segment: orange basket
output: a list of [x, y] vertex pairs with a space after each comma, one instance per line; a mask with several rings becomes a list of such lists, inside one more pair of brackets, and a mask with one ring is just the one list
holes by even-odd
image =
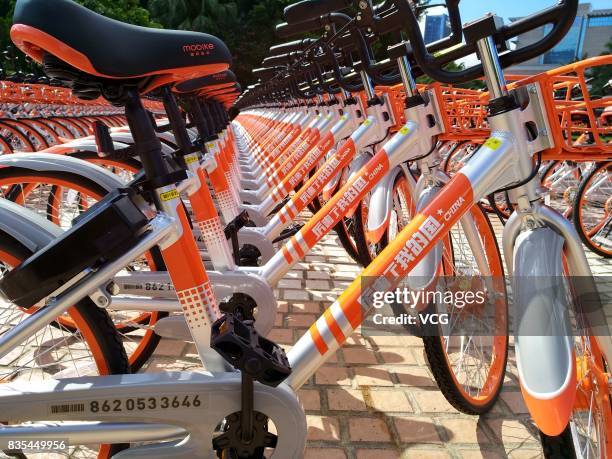
[[430, 87], [434, 90], [442, 115], [445, 131], [440, 137], [441, 140], [474, 140], [485, 139], [489, 134], [489, 130], [487, 120], [487, 109], [488, 95], [486, 92], [472, 89], [460, 88], [448, 85], [442, 85], [438, 83], [433, 83]]
[[[90, 106], [108, 109], [112, 105], [102, 97], [92, 100], [85, 100], [77, 98], [72, 94], [71, 90], [67, 88], [38, 84], [16, 83], [8, 81], [0, 81], [0, 103], [27, 104], [25, 103], [40, 104], [83, 106]], [[143, 98], [143, 105], [149, 110], [157, 114], [164, 113], [164, 107], [160, 101]]]
[[604, 161], [612, 159], [612, 96], [606, 95], [591, 94], [592, 88], [588, 81], [594, 69], [607, 65], [612, 65], [612, 54], [590, 58], [521, 80], [515, 85], [522, 85], [537, 82], [542, 90], [552, 136], [555, 146], [543, 152], [543, 159], [584, 160]]

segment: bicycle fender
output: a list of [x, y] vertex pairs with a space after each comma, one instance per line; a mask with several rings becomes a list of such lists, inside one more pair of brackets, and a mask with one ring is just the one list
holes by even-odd
[[[95, 139], [91, 136], [76, 139], [59, 145], [55, 145], [39, 152], [43, 153], [52, 153], [67, 154], [82, 151], [98, 152], [98, 148]], [[115, 150], [121, 149], [127, 146], [125, 143], [113, 142], [113, 146]]]
[[13, 167], [26, 169], [39, 172], [58, 172], [75, 174], [86, 178], [93, 181], [107, 190], [107, 192], [126, 185], [118, 177], [106, 169], [90, 162], [69, 156], [61, 155], [50, 153], [21, 153], [17, 155], [7, 155], [0, 157], [0, 171], [7, 167]]
[[521, 389], [527, 407], [539, 430], [551, 436], [559, 435], [566, 427], [574, 404], [576, 385], [576, 368], [568, 312], [569, 306], [562, 280], [563, 272], [563, 251], [564, 239], [551, 229], [545, 227], [521, 233], [517, 238], [513, 254], [514, 276], [512, 280], [512, 289], [514, 297], [514, 317], [515, 349]]
[[396, 166], [383, 177], [372, 189], [369, 201], [366, 230], [366, 236], [369, 241], [373, 243], [379, 242], [387, 228], [393, 204], [393, 189], [395, 181], [399, 174], [403, 173], [400, 167]]
[[[135, 143], [134, 142], [131, 132], [114, 131], [116, 132], [110, 132], [111, 139], [115, 142], [117, 142], [131, 145]], [[174, 151], [172, 147], [165, 143], [161, 141], [161, 148], [163, 153], [168, 155], [172, 155]], [[158, 134], [158, 137], [164, 138], [165, 137]], [[169, 141], [173, 142], [174, 140], [173, 138]]]
[[55, 225], [38, 214], [11, 201], [4, 199], [0, 199], [0, 230], [8, 234], [20, 242], [30, 250], [36, 252], [48, 244], [62, 233], [61, 228]]

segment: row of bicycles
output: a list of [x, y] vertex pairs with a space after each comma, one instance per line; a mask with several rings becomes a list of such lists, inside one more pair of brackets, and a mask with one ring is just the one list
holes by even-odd
[[[1, 292], [0, 365], [0, 447], [9, 457], [27, 457], [33, 440], [68, 457], [131, 458], [300, 458], [305, 454], [307, 423], [296, 393], [354, 332], [366, 324], [378, 294], [399, 288], [434, 292], [440, 285], [479, 285], [486, 295], [487, 307], [467, 307], [431, 300], [418, 304], [418, 310], [451, 317], [447, 325], [413, 325], [395, 332], [420, 335], [431, 371], [441, 392], [457, 411], [478, 416], [494, 408], [504, 381], [511, 334], [524, 402], [539, 431], [545, 457], [608, 458], [612, 449], [612, 408], [610, 404], [612, 341], [584, 246], [608, 257], [610, 221], [611, 97], [590, 97], [589, 71], [612, 63], [611, 55], [591, 58], [535, 76], [504, 75], [504, 68], [541, 55], [562, 40], [576, 18], [577, 0], [566, 0], [508, 25], [500, 25], [491, 14], [462, 25], [458, 0], [446, 0], [451, 29], [450, 36], [426, 45], [417, 22], [421, 11], [406, 1], [304, 0], [286, 7], [279, 37], [310, 36], [274, 46], [255, 73], [260, 81], [243, 91], [230, 69], [231, 53], [221, 40], [205, 33], [141, 28], [105, 18], [69, 0], [17, 0], [10, 39], [53, 79], [68, 87], [1, 82], [0, 230]], [[287, 352], [268, 338], [278, 307], [274, 286], [331, 231], [363, 271]], [[163, 338], [194, 342], [205, 372], [140, 372]], [[544, 26], [547, 33], [535, 42], [518, 50], [509, 44], [513, 37]], [[476, 54], [478, 64], [451, 72], [448, 63]], [[465, 82], [483, 80], [487, 90], [467, 89]], [[418, 76], [427, 75], [434, 83], [416, 84]]]

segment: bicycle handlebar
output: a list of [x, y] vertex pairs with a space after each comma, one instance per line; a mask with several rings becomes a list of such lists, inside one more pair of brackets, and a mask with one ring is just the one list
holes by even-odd
[[271, 66], [286, 65], [297, 59], [301, 57], [303, 53], [300, 51], [293, 51], [295, 52], [281, 54], [267, 57], [263, 59], [262, 64], [266, 66]]
[[315, 39], [305, 38], [307, 39], [297, 40], [281, 44], [270, 47], [269, 52], [274, 55], [288, 53], [294, 51], [302, 51], [317, 41]]
[[423, 39], [415, 13], [406, 0], [399, 0], [396, 4], [405, 24], [404, 29], [409, 37], [415, 60], [426, 75], [438, 81], [449, 84], [469, 81], [483, 76], [482, 64], [478, 64], [464, 70], [455, 72], [446, 71], [443, 67], [450, 62], [469, 55], [476, 51], [476, 41], [491, 34], [498, 44], [518, 35], [535, 29], [546, 24], [553, 24], [552, 29], [542, 39], [524, 47], [514, 50], [509, 50], [500, 54], [501, 66], [505, 67], [522, 62], [542, 54], [556, 45], [565, 35], [572, 24], [577, 12], [578, 0], [559, 0], [557, 5], [543, 10], [538, 13], [497, 29], [491, 26], [492, 17], [486, 17], [464, 26], [465, 43], [446, 52], [442, 51], [433, 55], [429, 53]]
[[287, 6], [284, 10], [284, 17], [287, 23], [297, 23], [317, 18], [317, 17], [344, 9], [352, 4], [352, 0], [303, 0]]
[[321, 19], [317, 17], [316, 19], [295, 23], [290, 24], [285, 22], [286, 23], [281, 23], [276, 26], [276, 31], [277, 35], [281, 38], [286, 38], [320, 29], [323, 25]]

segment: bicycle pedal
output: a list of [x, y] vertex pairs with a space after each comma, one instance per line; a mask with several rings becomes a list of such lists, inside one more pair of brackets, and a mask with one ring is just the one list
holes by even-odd
[[243, 227], [248, 225], [251, 221], [247, 211], [245, 209], [239, 214], [230, 222], [225, 226], [224, 233], [227, 239], [231, 239], [232, 235], [238, 233]]
[[265, 385], [275, 387], [285, 380], [292, 372], [284, 350], [275, 343], [259, 335], [255, 329], [252, 321], [242, 321], [232, 314], [226, 314], [215, 322], [212, 327], [211, 340], [211, 348], [215, 350], [229, 363], [235, 368], [247, 374], [255, 380]]
[[279, 236], [272, 241], [274, 243], [280, 242], [294, 235], [299, 232], [304, 225], [302, 224], [296, 224], [283, 230]]

